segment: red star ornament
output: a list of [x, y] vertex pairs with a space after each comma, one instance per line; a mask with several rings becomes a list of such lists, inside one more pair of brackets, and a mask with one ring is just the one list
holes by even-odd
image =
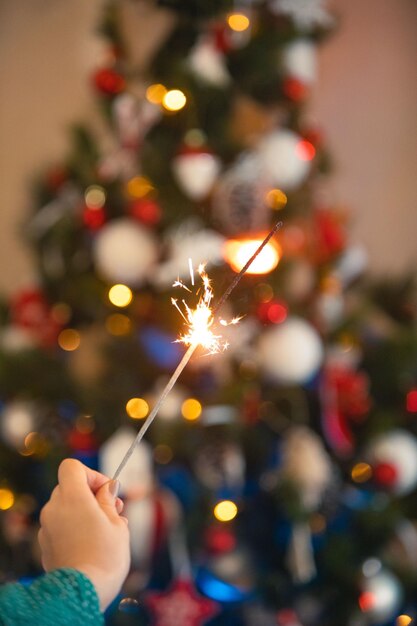
[[211, 600], [198, 594], [191, 580], [181, 578], [174, 581], [170, 588], [164, 592], [152, 592], [147, 597], [146, 602], [153, 614], [155, 626], [200, 626], [220, 611], [219, 605]]

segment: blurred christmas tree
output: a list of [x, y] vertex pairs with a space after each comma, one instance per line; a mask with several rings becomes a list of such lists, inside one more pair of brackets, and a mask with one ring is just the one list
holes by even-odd
[[[198, 301], [199, 279], [191, 280], [190, 266], [206, 262], [216, 296], [225, 290], [274, 222], [282, 216], [284, 226], [240, 283], [221, 312], [225, 319], [243, 315], [239, 325], [213, 327], [231, 345], [216, 355], [196, 353], [121, 476], [132, 537], [132, 570], [123, 595], [108, 612], [110, 624], [290, 626], [360, 626], [368, 624], [408, 624], [417, 611], [414, 590], [417, 579], [417, 509], [412, 496], [417, 484], [417, 443], [414, 415], [417, 411], [417, 349], [415, 281], [371, 284], [362, 277], [367, 255], [347, 240], [347, 211], [322, 199], [329, 162], [321, 130], [309, 123], [308, 97], [316, 75], [316, 49], [335, 22], [321, 0], [160, 0], [161, 11], [172, 11], [173, 28], [144, 72], [132, 66], [120, 23], [121, 2], [107, 3], [100, 28], [106, 44], [105, 60], [92, 78], [106, 124], [98, 133], [77, 126], [67, 162], [45, 173], [36, 188], [36, 210], [25, 228], [36, 255], [41, 287], [3, 303], [0, 354], [0, 499], [2, 538], [0, 569], [3, 580], [40, 571], [35, 542], [37, 514], [52, 488], [60, 459], [69, 454], [112, 475], [184, 351], [177, 339], [185, 326], [170, 298], [184, 298], [190, 307]], [[191, 292], [172, 287], [178, 277]]]

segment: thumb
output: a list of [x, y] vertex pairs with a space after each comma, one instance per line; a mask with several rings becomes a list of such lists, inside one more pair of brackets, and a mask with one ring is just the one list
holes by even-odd
[[111, 480], [102, 485], [100, 489], [96, 492], [95, 496], [98, 503], [100, 507], [107, 516], [111, 520], [119, 519], [119, 515], [117, 511], [116, 505], [117, 497], [119, 490], [120, 485], [119, 481], [115, 480]]

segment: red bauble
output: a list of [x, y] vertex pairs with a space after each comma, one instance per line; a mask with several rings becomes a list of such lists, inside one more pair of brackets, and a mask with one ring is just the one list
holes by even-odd
[[205, 539], [207, 548], [211, 553], [218, 554], [222, 554], [232, 551], [236, 546], [236, 537], [230, 530], [223, 526], [211, 526], [206, 530]]
[[70, 432], [68, 436], [68, 444], [74, 452], [91, 452], [97, 450], [97, 442], [95, 437], [93, 433], [89, 432], [83, 432], [75, 427]]
[[317, 263], [327, 263], [343, 252], [346, 246], [346, 238], [345, 219], [340, 211], [328, 209], [319, 209], [314, 212], [313, 234], [311, 254]]
[[327, 380], [332, 389], [335, 390], [337, 397], [336, 403], [339, 411], [345, 416], [358, 420], [366, 415], [369, 411], [371, 407], [371, 399], [369, 393], [369, 380], [366, 373], [344, 368], [334, 368], [327, 371]]
[[285, 321], [288, 315], [288, 309], [286, 305], [283, 301], [277, 299], [273, 299], [268, 302], [264, 302], [259, 305], [257, 311], [257, 316], [262, 323], [267, 324], [279, 324]]
[[309, 93], [309, 89], [307, 85], [299, 80], [295, 78], [288, 78], [283, 81], [282, 88], [284, 95], [291, 100], [295, 102], [299, 102], [305, 100]]
[[82, 217], [84, 225], [89, 229], [95, 231], [99, 229], [104, 225], [105, 221], [105, 211], [101, 208], [93, 209], [86, 206], [83, 211]]
[[46, 184], [49, 189], [53, 192], [57, 192], [68, 179], [68, 173], [65, 167], [57, 166], [50, 169], [47, 173], [45, 179]]
[[93, 78], [93, 82], [97, 90], [103, 94], [109, 96], [114, 96], [124, 91], [126, 84], [124, 77], [113, 69], [111, 68], [101, 68], [94, 73]]
[[177, 579], [166, 592], [152, 592], [147, 595], [146, 602], [153, 614], [155, 626], [199, 626], [203, 624], [215, 615], [219, 610], [217, 603], [198, 594], [194, 586], [190, 580], [182, 579]]
[[382, 487], [389, 488], [395, 486], [398, 476], [398, 471], [396, 467], [391, 463], [385, 462], [379, 462], [373, 469], [373, 476], [375, 481], [378, 485]]
[[140, 222], [146, 225], [151, 226], [157, 225], [160, 222], [162, 213], [160, 205], [152, 198], [141, 198], [133, 201], [130, 205], [129, 210], [131, 215]]
[[407, 411], [413, 413], [417, 413], [417, 389], [412, 389], [407, 393], [406, 400], [406, 407]]
[[19, 327], [26, 329], [41, 344], [46, 347], [54, 346], [61, 328], [57, 322], [52, 313], [48, 303], [41, 292], [34, 290], [22, 292], [13, 298], [10, 305], [10, 314], [12, 323]]

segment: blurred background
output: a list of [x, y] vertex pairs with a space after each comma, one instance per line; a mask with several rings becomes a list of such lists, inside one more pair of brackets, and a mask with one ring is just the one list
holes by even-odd
[[[218, 354], [195, 355], [121, 477], [132, 536], [132, 569], [124, 589], [106, 615], [108, 625], [200, 626], [406, 626], [416, 620], [417, 548], [417, 365], [416, 212], [417, 6], [415, 0], [118, 0], [19, 0], [0, 0], [0, 181], [0, 581], [32, 579], [41, 573], [36, 537], [38, 515], [54, 484], [58, 462], [69, 454], [111, 476], [183, 354], [183, 319], [170, 302], [174, 297], [183, 313], [197, 305], [201, 289], [197, 265], [206, 260], [216, 301], [278, 218], [285, 224], [269, 243], [270, 265], [266, 257], [244, 277], [220, 313], [228, 320], [243, 316], [236, 326], [215, 328], [231, 346]], [[196, 284], [191, 284], [188, 258], [193, 258]], [[188, 290], [171, 285], [179, 277]]]

